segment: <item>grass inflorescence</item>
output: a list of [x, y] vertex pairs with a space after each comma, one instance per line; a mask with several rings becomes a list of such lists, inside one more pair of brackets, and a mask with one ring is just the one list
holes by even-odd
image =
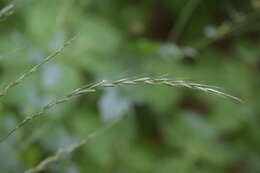
[[0, 21], [3, 21], [4, 20], [9, 16], [13, 14], [13, 10], [15, 6], [15, 5], [11, 3], [12, 4], [10, 4], [6, 6], [0, 10]]
[[233, 99], [237, 101], [242, 102], [242, 100], [236, 97], [218, 90], [213, 86], [212, 86], [201, 84], [179, 80], [174, 80], [167, 78], [158, 78], [146, 77], [142, 77], [140, 78], [133, 78], [135, 79], [125, 78], [110, 82], [106, 80], [103, 80], [94, 84], [81, 87], [74, 90], [68, 94], [64, 96], [59, 99], [53, 101], [44, 106], [37, 112], [28, 116], [14, 127], [12, 130], [10, 130], [8, 134], [0, 140], [0, 142], [2, 142], [10, 136], [17, 130], [32, 120], [40, 116], [46, 112], [48, 110], [59, 104], [61, 104], [69, 101], [73, 98], [82, 95], [90, 93], [95, 92], [100, 88], [115, 87], [129, 85], [141, 85], [145, 84], [152, 85], [158, 85], [174, 87], [183, 87], [191, 89], [199, 90], [205, 92]]

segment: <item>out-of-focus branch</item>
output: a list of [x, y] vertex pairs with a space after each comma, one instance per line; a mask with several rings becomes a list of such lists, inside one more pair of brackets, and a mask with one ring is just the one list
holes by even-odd
[[260, 11], [260, 0], [251, 0], [252, 7], [259, 11]]

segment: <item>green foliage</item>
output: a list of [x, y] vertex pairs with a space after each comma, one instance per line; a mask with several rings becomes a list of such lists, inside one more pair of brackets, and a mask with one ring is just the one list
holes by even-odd
[[[260, 128], [259, 124], [260, 82], [259, 78], [260, 64], [258, 44], [259, 40], [259, 15], [247, 0], [225, 0], [199, 1], [193, 5], [190, 0], [141, 1], [99, 0], [92, 1], [76, 0], [48, 0], [40, 1], [24, 0], [9, 2], [8, 0], [0, 2], [0, 85], [3, 96], [0, 101], [0, 137], [3, 137], [20, 122], [27, 120], [20, 125], [24, 128], [15, 129], [15, 133], [0, 144], [0, 172], [22, 172], [54, 158], [54, 162], [44, 166], [45, 172], [148, 172], [161, 173], [176, 172], [180, 173], [193, 172], [203, 173], [226, 172], [231, 173], [246, 172], [255, 173], [260, 172], [259, 162]], [[246, 103], [242, 104], [227, 99], [185, 88], [173, 88], [158, 86], [173, 84], [178, 80], [193, 81], [205, 83], [223, 88], [229, 93], [243, 99]], [[86, 138], [101, 130], [115, 119], [120, 119], [115, 125], [86, 143]], [[64, 49], [58, 49], [74, 36], [77, 37]], [[191, 82], [176, 84], [197, 89]], [[47, 56], [55, 54], [52, 59], [45, 61]], [[142, 77], [155, 75], [158, 79]], [[39, 114], [44, 116], [34, 120]], [[223, 90], [216, 88], [215, 92]], [[101, 88], [114, 87], [109, 89]], [[86, 84], [91, 84], [82, 88]]]

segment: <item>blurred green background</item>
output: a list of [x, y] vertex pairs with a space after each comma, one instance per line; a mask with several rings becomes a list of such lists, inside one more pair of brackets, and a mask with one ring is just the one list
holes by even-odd
[[[36, 165], [62, 147], [66, 146], [104, 126], [115, 119], [120, 120], [115, 126], [77, 150], [59, 161], [51, 164], [42, 172], [47, 173], [57, 172], [64, 173], [92, 172], [97, 173], [105, 172], [122, 173], [221, 173], [260, 173], [260, 91], [260, 49], [259, 14], [260, 6], [258, 0], [212, 0], [208, 1], [196, 0], [18, 0], [12, 2], [15, 6], [12, 15], [2, 17], [0, 24], [0, 84], [2, 88], [61, 46], [69, 39], [76, 35], [77, 37], [57, 58], [42, 67], [19, 86], [11, 90], [0, 102], [0, 133], [2, 137], [26, 116], [38, 110], [47, 103], [66, 94], [77, 87], [104, 79], [114, 80], [126, 77], [151, 76], [165, 76], [170, 78], [204, 83], [221, 87], [227, 92], [245, 100], [244, 105], [231, 100], [201, 92], [186, 89], [144, 85], [112, 88], [106, 89], [77, 98], [67, 103], [57, 106], [19, 130], [5, 142], [0, 144], [0, 172], [6, 173], [21, 172]], [[3, 8], [11, 1], [1, 0], [0, 7]]]

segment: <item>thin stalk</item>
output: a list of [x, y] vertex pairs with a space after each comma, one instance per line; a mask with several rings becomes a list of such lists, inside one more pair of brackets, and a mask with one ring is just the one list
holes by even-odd
[[170, 35], [169, 40], [176, 41], [178, 40], [184, 29], [186, 25], [190, 19], [193, 13], [198, 6], [200, 4], [201, 0], [189, 0], [185, 6], [180, 14], [180, 15], [177, 19], [177, 21]]
[[95, 138], [99, 136], [105, 132], [115, 124], [116, 123], [111, 123], [105, 127], [98, 130], [93, 133], [92, 133], [85, 138], [84, 138], [69, 145], [67, 147], [61, 148], [56, 152], [52, 155], [48, 157], [42, 161], [36, 166], [25, 171], [25, 173], [35, 173], [43, 171], [48, 165], [54, 162], [61, 160], [64, 156], [69, 154], [73, 152], [80, 147], [81, 147], [86, 144], [89, 140]]
[[18, 85], [20, 84], [28, 77], [38, 70], [39, 68], [53, 59], [59, 54], [63, 51], [64, 48], [71, 44], [72, 40], [76, 39], [75, 38], [74, 36], [73, 38], [67, 41], [64, 45], [48, 56], [44, 58], [42, 62], [32, 67], [31, 69], [24, 73], [15, 80], [7, 85], [0, 93], [0, 98], [4, 97], [8, 92], [11, 88], [13, 88]]

